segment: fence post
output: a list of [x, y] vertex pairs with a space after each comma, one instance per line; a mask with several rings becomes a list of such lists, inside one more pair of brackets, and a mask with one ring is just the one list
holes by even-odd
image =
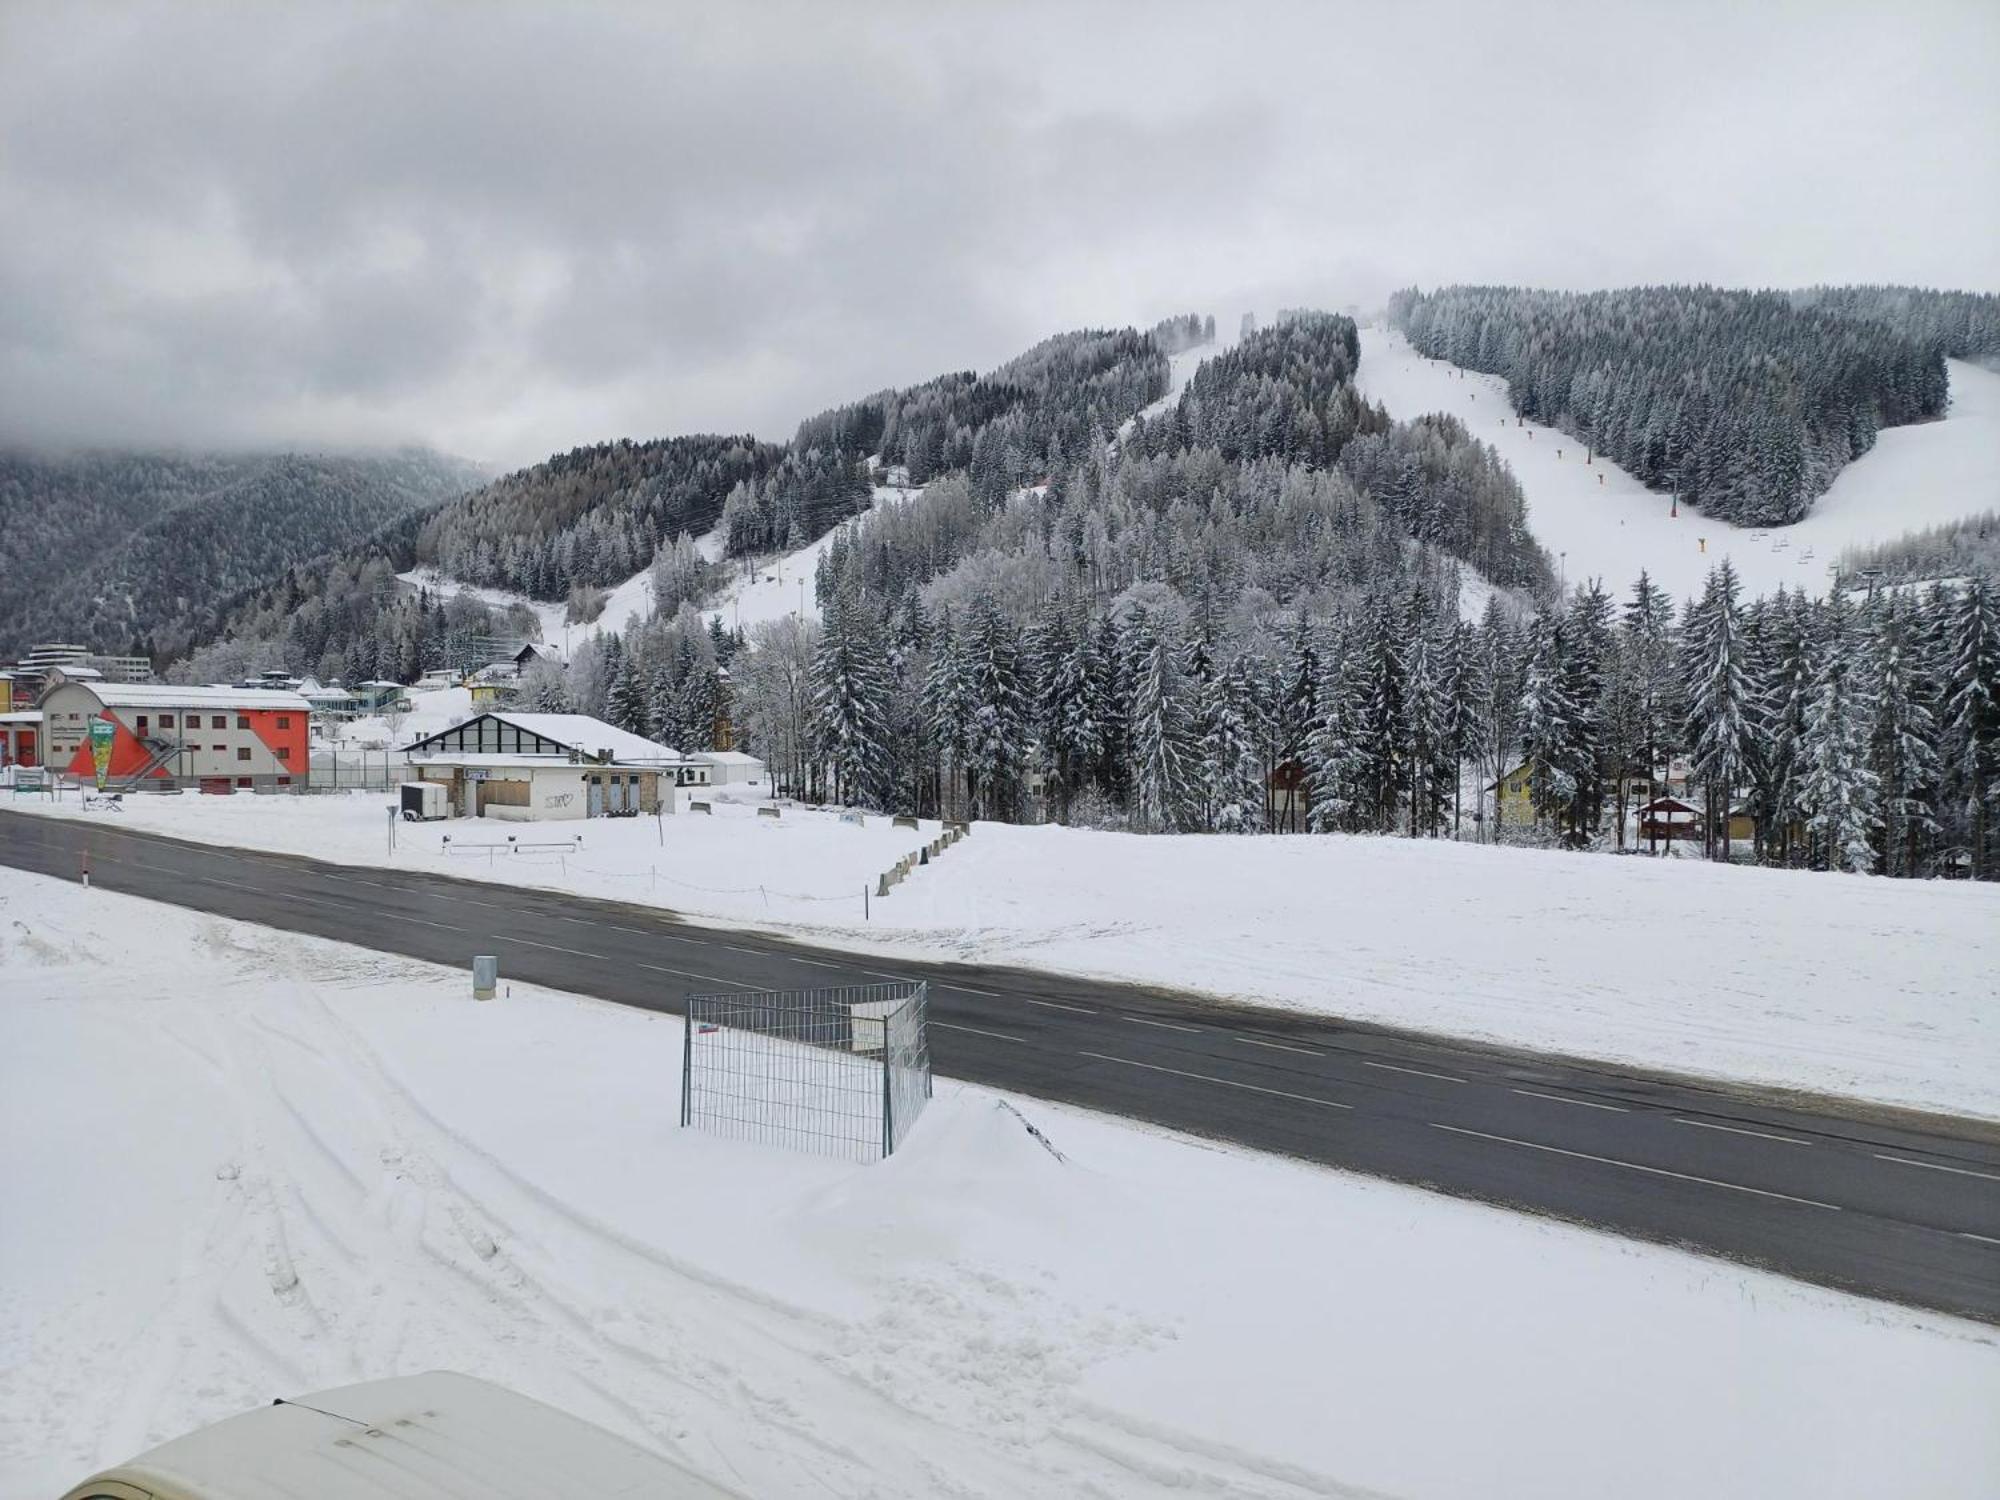
[[692, 1066], [693, 1004], [689, 1002], [684, 1011], [684, 1035], [683, 1084], [681, 1106], [681, 1125], [685, 1128], [691, 1124], [691, 1086]]
[[891, 1065], [890, 1018], [886, 1013], [882, 1019], [882, 1058], [883, 1158], [892, 1155], [894, 1147], [893, 1108], [893, 1096], [891, 1080]]

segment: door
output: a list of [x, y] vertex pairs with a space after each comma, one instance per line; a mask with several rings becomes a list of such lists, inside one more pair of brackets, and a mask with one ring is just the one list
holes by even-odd
[[587, 807], [587, 815], [592, 818], [602, 816], [604, 809], [604, 785], [601, 775], [594, 775], [588, 778]]

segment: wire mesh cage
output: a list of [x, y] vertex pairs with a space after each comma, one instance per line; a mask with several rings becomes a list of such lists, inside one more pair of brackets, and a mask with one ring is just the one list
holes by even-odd
[[928, 984], [914, 981], [787, 991], [687, 996], [681, 1122], [728, 1138], [787, 1146], [860, 1162], [891, 1155], [905, 1139], [932, 1093], [926, 1031]]

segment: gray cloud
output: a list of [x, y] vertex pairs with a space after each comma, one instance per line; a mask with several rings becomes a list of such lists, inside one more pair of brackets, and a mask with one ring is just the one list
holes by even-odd
[[1794, 284], [1832, 278], [2000, 287], [1999, 12], [1982, 3], [1774, 7], [1466, 4], [1396, 6], [691, 5], [9, 6], [0, 20], [0, 436], [61, 442], [331, 445], [419, 440], [507, 464], [583, 441], [704, 429], [785, 435], [803, 414], [874, 387], [996, 362], [1057, 328], [1292, 302], [1369, 303], [1404, 281], [1513, 280], [1588, 286], [1665, 279]]

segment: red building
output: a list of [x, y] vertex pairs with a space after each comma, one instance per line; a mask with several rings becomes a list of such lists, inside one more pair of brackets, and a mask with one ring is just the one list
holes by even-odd
[[108, 721], [114, 727], [107, 783], [227, 791], [305, 786], [309, 776], [309, 704], [297, 693], [251, 689], [66, 681], [50, 689], [41, 699], [43, 754], [48, 767], [86, 781], [96, 776], [90, 735], [92, 721]]
[[39, 737], [42, 719], [39, 712], [31, 710], [0, 712], [0, 769], [15, 765], [33, 767], [40, 764]]

